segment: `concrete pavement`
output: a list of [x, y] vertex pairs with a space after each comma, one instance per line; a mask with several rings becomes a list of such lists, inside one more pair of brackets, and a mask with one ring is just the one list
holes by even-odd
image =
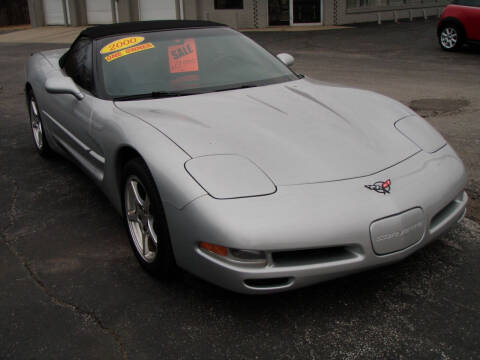
[[9, 32], [4, 34], [0, 34], [0, 43], [10, 43], [14, 44], [27, 43], [52, 43], [59, 44], [61, 43], [68, 44], [72, 43], [81, 31], [87, 27], [86, 26], [82, 27], [49, 26], [47, 27], [37, 27], [24, 30]]

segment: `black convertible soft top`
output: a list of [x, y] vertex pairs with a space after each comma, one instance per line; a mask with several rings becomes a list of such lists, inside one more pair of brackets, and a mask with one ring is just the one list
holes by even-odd
[[79, 34], [78, 38], [85, 37], [92, 39], [98, 39], [107, 36], [137, 32], [145, 31], [164, 30], [182, 29], [189, 28], [214, 27], [223, 27], [227, 25], [209, 21], [197, 20], [156, 20], [152, 21], [142, 21], [121, 23], [102, 25], [91, 27], [84, 30]]

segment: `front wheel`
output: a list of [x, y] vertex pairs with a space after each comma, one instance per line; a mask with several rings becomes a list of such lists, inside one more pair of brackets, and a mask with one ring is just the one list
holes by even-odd
[[462, 31], [459, 27], [453, 24], [446, 24], [441, 28], [439, 36], [439, 41], [440, 45], [444, 50], [449, 51], [455, 51], [461, 48], [463, 44], [464, 40]]
[[131, 246], [140, 264], [148, 271], [154, 275], [164, 278], [174, 273], [176, 266], [169, 236], [168, 228], [160, 198], [154, 181], [146, 165], [143, 160], [138, 158], [129, 161], [124, 168], [123, 195], [123, 205], [124, 219]]
[[50, 148], [45, 135], [45, 129], [39, 112], [39, 108], [35, 97], [32, 90], [30, 90], [27, 95], [28, 106], [30, 122], [33, 138], [34, 144], [36, 148], [38, 153], [42, 156], [46, 156], [50, 154]]

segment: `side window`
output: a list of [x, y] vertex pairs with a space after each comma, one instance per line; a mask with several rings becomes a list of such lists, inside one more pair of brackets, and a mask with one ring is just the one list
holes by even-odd
[[473, 7], [480, 7], [480, 0], [454, 0], [453, 3], [454, 4], [466, 6]]
[[64, 69], [68, 76], [72, 78], [78, 85], [87, 90], [92, 91], [93, 87], [93, 71], [92, 48], [92, 41], [88, 39], [79, 39], [70, 50], [64, 63]]

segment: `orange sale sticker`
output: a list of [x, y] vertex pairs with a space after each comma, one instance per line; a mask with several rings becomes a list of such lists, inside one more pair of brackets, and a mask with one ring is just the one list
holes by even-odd
[[174, 73], [195, 72], [199, 70], [197, 52], [195, 39], [185, 39], [182, 44], [174, 45], [168, 47], [168, 54], [169, 58], [170, 72]]
[[116, 40], [106, 45], [101, 49], [100, 53], [102, 54], [106, 54], [111, 52], [120, 50], [140, 43], [144, 41], [146, 39], [143, 37], [138, 36], [136, 37], [128, 37]]

